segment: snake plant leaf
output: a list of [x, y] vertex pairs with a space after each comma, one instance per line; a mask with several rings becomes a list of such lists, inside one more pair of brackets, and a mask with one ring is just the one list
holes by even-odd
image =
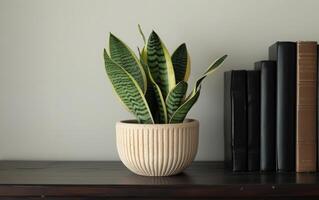
[[189, 98], [175, 111], [170, 119], [169, 123], [182, 123], [184, 120], [187, 114], [194, 104], [195, 104], [199, 97], [200, 93], [200, 88], [199, 88], [194, 95], [193, 95]]
[[[159, 123], [157, 122], [161, 120], [158, 119], [159, 116], [158, 113], [158, 109], [157, 100], [155, 94], [154, 88], [152, 83], [149, 77], [148, 68], [146, 64], [145, 65], [146, 61], [142, 58], [142, 54], [139, 48], [138, 49], [139, 55], [140, 57], [140, 61], [143, 67], [145, 72], [146, 72], [147, 82], [147, 88], [146, 92], [144, 96], [145, 96], [147, 102], [150, 109], [155, 123]], [[142, 50], [142, 53], [145, 49], [145, 46]]]
[[171, 58], [169, 54], [167, 49], [157, 34], [153, 31], [150, 36], [147, 43], [147, 47], [146, 51], [147, 55], [147, 64], [149, 67], [151, 74], [155, 81], [157, 83], [161, 90], [164, 98], [167, 98], [166, 97], [170, 90], [174, 88], [175, 86], [175, 81], [174, 70]]
[[166, 98], [166, 105], [168, 117], [170, 119], [174, 112], [178, 109], [182, 102], [184, 98], [187, 91], [188, 84], [184, 81], [181, 81], [171, 90]]
[[145, 94], [145, 98], [150, 109], [154, 122], [154, 123], [158, 123], [159, 119], [157, 118], [159, 117], [158, 114], [158, 110], [157, 101], [153, 87], [151, 83], [149, 83], [148, 88]]
[[[161, 123], [161, 116], [164, 116], [159, 114], [159, 105], [163, 105], [157, 102], [162, 100], [160, 100], [160, 96], [158, 92], [155, 92], [156, 89], [157, 91], [157, 87], [153, 85], [154, 81], [149, 78], [151, 78], [148, 66], [147, 65], [145, 60], [143, 59], [142, 54], [144, 52], [145, 48], [145, 46], [144, 46], [141, 53], [141, 51], [139, 47], [138, 46], [138, 51], [140, 58], [140, 63], [142, 64], [143, 68], [146, 73], [147, 81], [147, 90], [145, 94], [145, 97], [151, 111], [153, 118], [155, 124], [160, 123]], [[144, 39], [144, 35], [141, 30], [140, 26], [139, 25], [139, 30], [143, 37], [143, 41]]]
[[176, 83], [178, 83], [183, 80], [186, 81], [188, 80], [190, 73], [190, 67], [191, 69], [190, 62], [190, 58], [185, 43], [183, 43], [176, 49], [172, 55], [172, 61], [174, 69]]
[[214, 72], [217, 68], [221, 66], [221, 65], [227, 57], [227, 55], [225, 55], [215, 60], [206, 71], [196, 82], [195, 87], [193, 91], [194, 94], [199, 88], [203, 80], [210, 74]]
[[129, 72], [128, 72], [122, 67], [111, 59], [104, 48], [104, 54], [105, 66], [106, 72], [113, 86], [113, 88], [116, 93], [121, 101], [129, 110], [131, 112], [135, 115], [139, 123], [154, 123], [151, 112], [145, 99], [142, 91], [137, 82]]
[[[141, 52], [139, 49], [140, 59], [140, 60], [144, 62], [146, 65], [147, 63], [147, 42], [145, 36], [141, 27], [139, 23], [138, 25], [138, 29], [141, 36], [143, 40], [144, 44], [144, 45]], [[146, 70], [145, 71], [146, 73]], [[147, 76], [147, 73], [146, 74]]]
[[187, 97], [185, 101], [175, 112], [170, 119], [169, 123], [182, 123], [186, 116], [189, 111], [196, 102], [198, 99], [200, 92], [201, 88], [201, 84], [204, 79], [209, 75], [215, 71], [224, 61], [226, 59], [227, 55], [225, 55], [220, 58], [214, 61], [201, 77], [197, 80], [194, 88], [192, 93]]
[[147, 50], [145, 45], [143, 48], [140, 56], [140, 60], [141, 60], [145, 63], [147, 63]]
[[154, 93], [156, 98], [155, 97], [157, 104], [157, 109], [158, 109], [156, 113], [154, 113], [155, 118], [156, 116], [156, 120], [155, 123], [167, 123], [168, 119], [167, 114], [167, 112], [164, 99], [162, 95], [162, 93], [159, 87], [152, 78], [151, 79], [150, 77], [153, 88]]
[[146, 42], [146, 39], [141, 27], [139, 23], [138, 25], [138, 29], [140, 34], [141, 35], [145, 45]]
[[111, 59], [122, 67], [135, 79], [139, 86], [143, 91], [145, 94], [147, 87], [146, 76], [143, 68], [138, 59], [132, 50], [123, 42], [118, 38], [112, 34], [110, 34], [109, 42]]
[[[143, 60], [141, 60], [141, 63], [146, 71], [148, 81], [148, 85], [152, 87], [147, 89], [149, 90], [146, 92], [150, 91], [150, 94], [153, 94], [153, 96], [146, 96], [148, 97], [150, 101], [152, 106], [151, 110], [153, 115], [154, 122], [157, 123], [166, 123], [168, 122], [167, 111], [162, 93], [159, 87], [153, 78], [149, 69], [146, 63], [145, 64]], [[155, 97], [156, 102], [154, 102], [154, 95]], [[155, 110], [154, 108], [155, 106]]]
[[147, 65], [147, 42], [145, 38], [145, 36], [140, 25], [138, 25], [138, 29], [140, 34], [141, 35], [144, 42], [144, 46], [141, 52], [139, 49], [140, 61], [146, 73], [148, 87], [146, 92], [145, 97], [151, 110], [153, 117], [155, 123], [167, 123], [167, 120], [168, 121], [166, 108], [163, 96], [161, 91], [159, 87], [155, 81], [154, 80]]

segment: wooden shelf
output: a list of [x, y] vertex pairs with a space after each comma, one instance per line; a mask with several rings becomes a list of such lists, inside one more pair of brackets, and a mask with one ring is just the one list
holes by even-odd
[[0, 199], [69, 199], [103, 199], [107, 198], [126, 199], [134, 198], [137, 199], [182, 199], [186, 198], [193, 199], [245, 199], [249, 198], [254, 199], [319, 199], [319, 177], [317, 173], [268, 173], [250, 172], [234, 173], [224, 169], [222, 162], [195, 162], [184, 172], [176, 176], [168, 177], [145, 177], [136, 175], [127, 170], [120, 162], [60, 162], [14, 161], [0, 161]]

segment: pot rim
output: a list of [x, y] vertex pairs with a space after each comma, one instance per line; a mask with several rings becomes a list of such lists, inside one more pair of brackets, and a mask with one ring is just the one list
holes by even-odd
[[133, 126], [137, 128], [140, 127], [140, 128], [144, 127], [168, 127], [166, 128], [173, 127], [190, 127], [197, 126], [199, 125], [199, 121], [195, 119], [186, 118], [183, 123], [179, 123], [165, 124], [141, 124], [137, 123], [137, 120], [124, 120], [117, 122], [116, 123], [117, 126]]

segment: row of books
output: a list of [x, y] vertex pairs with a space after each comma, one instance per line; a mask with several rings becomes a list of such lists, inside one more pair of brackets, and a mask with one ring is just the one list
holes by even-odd
[[302, 41], [298, 42], [277, 42], [269, 47], [269, 60], [256, 62], [254, 70], [233, 70], [224, 73], [224, 121], [225, 151], [225, 165], [235, 171], [283, 171], [312, 172], [317, 171], [318, 149], [317, 147], [318, 135], [317, 123], [318, 115], [317, 107], [318, 97], [317, 93], [318, 89], [317, 73], [318, 69], [319, 50], [317, 42], [307, 41]]

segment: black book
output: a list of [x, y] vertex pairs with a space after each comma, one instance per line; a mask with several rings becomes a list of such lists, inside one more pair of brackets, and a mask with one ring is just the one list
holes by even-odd
[[260, 171], [276, 171], [276, 69], [276, 61], [260, 61], [255, 63], [255, 69], [260, 71], [261, 80], [260, 85], [261, 89], [260, 96], [261, 107], [260, 125], [261, 128], [260, 133]]
[[317, 171], [319, 171], [319, 44], [317, 47], [317, 127], [316, 125], [317, 131], [317, 148], [318, 152], [317, 153]]
[[247, 103], [246, 98], [247, 94], [246, 79], [246, 71], [242, 70], [235, 70], [233, 71], [225, 72], [224, 77], [225, 84], [224, 97], [224, 118], [225, 156], [225, 166], [235, 171], [247, 171]]
[[248, 154], [248, 171], [256, 171], [260, 169], [260, 71], [247, 71], [247, 107], [248, 125], [247, 129], [248, 139], [248, 144], [247, 148]]
[[296, 42], [278, 42], [269, 47], [269, 59], [277, 61], [277, 85], [276, 126], [276, 155], [277, 163], [276, 161], [278, 171], [295, 171], [295, 153], [296, 145], [295, 147], [296, 135]]

